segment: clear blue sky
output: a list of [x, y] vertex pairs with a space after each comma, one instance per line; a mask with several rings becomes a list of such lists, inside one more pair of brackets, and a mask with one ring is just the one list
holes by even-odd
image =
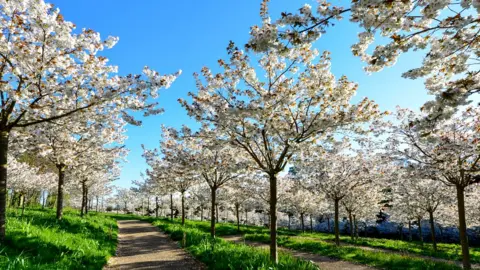
[[[226, 56], [225, 49], [231, 39], [241, 46], [247, 41], [250, 26], [260, 22], [258, 14], [261, 0], [236, 1], [232, 0], [165, 0], [161, 1], [147, 0], [129, 1], [107, 0], [83, 0], [79, 1], [63, 0], [46, 0], [60, 9], [65, 19], [76, 24], [78, 29], [90, 28], [100, 33], [105, 38], [109, 35], [121, 37], [119, 43], [112, 49], [104, 53], [112, 64], [118, 65], [120, 74], [140, 73], [145, 64], [161, 73], [172, 73], [182, 68], [183, 73], [170, 88], [161, 92], [159, 102], [166, 111], [163, 115], [144, 118], [142, 127], [128, 127], [126, 146], [130, 151], [128, 163], [124, 165], [120, 179], [114, 184], [126, 187], [131, 185], [131, 180], [140, 178], [139, 174], [147, 168], [141, 154], [141, 143], [150, 148], [158, 147], [161, 124], [178, 127], [183, 124], [195, 125], [176, 100], [191, 91], [196, 91], [192, 74], [199, 71], [203, 66], [218, 68], [217, 60]], [[345, 20], [336, 25], [315, 44], [318, 49], [331, 51], [333, 72], [338, 76], [345, 75], [359, 83], [360, 87], [355, 100], [361, 99], [366, 96], [376, 101], [383, 110], [393, 110], [396, 105], [418, 109], [428, 97], [421, 81], [406, 80], [400, 77], [401, 73], [420, 64], [421, 58], [414, 54], [403, 55], [396, 66], [372, 75], [365, 74], [362, 69], [363, 63], [351, 54], [350, 47], [356, 40], [356, 36], [359, 31], [357, 27]], [[305, 3], [315, 6], [315, 0], [272, 0], [270, 11], [272, 18], [283, 11], [294, 11]]]

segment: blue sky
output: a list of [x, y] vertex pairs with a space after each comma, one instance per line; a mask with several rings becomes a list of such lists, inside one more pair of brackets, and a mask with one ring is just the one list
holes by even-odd
[[[161, 1], [147, 0], [128, 1], [108, 0], [83, 0], [79, 1], [61, 0], [49, 1], [60, 9], [65, 19], [76, 24], [78, 29], [89, 28], [101, 33], [104, 38], [111, 35], [120, 37], [120, 41], [114, 48], [102, 53], [109, 58], [111, 64], [118, 65], [120, 74], [139, 73], [145, 65], [162, 73], [172, 73], [182, 68], [183, 73], [169, 89], [161, 91], [159, 102], [165, 110], [164, 114], [143, 119], [143, 127], [128, 127], [126, 146], [129, 150], [128, 163], [124, 165], [120, 179], [113, 184], [125, 187], [130, 186], [132, 180], [140, 178], [140, 173], [146, 169], [142, 155], [141, 143], [148, 148], [158, 147], [160, 125], [179, 127], [183, 124], [194, 125], [176, 99], [186, 96], [189, 91], [196, 91], [192, 74], [199, 71], [204, 66], [211, 67], [214, 71], [218, 68], [217, 60], [225, 57], [227, 44], [231, 40], [242, 46], [247, 41], [250, 26], [260, 23], [259, 10], [261, 0], [236, 1], [232, 0], [165, 0]], [[396, 105], [417, 109], [428, 99], [422, 81], [405, 80], [400, 77], [401, 73], [420, 64], [422, 58], [412, 52], [402, 56], [396, 66], [368, 76], [362, 69], [363, 63], [351, 54], [350, 47], [356, 40], [356, 35], [360, 30], [345, 19], [330, 29], [315, 45], [320, 51], [330, 50], [332, 59], [332, 70], [336, 76], [346, 75], [352, 80], [358, 82], [360, 86], [355, 101], [366, 96], [376, 101], [383, 110], [394, 110]], [[272, 18], [284, 11], [293, 12], [305, 3], [315, 6], [315, 0], [272, 0], [270, 10]]]

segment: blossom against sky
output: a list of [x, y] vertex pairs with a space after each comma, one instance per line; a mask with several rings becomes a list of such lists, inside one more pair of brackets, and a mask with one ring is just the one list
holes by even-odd
[[[119, 65], [119, 74], [139, 73], [145, 65], [163, 74], [175, 72], [180, 69], [184, 72], [168, 90], [162, 91], [158, 100], [165, 110], [164, 114], [143, 119], [143, 127], [128, 126], [126, 146], [130, 151], [128, 163], [124, 165], [120, 179], [114, 184], [126, 187], [131, 185], [131, 181], [140, 178], [140, 173], [146, 169], [145, 160], [141, 157], [143, 144], [148, 148], [158, 147], [161, 125], [179, 127], [183, 124], [195, 126], [195, 122], [189, 118], [177, 100], [181, 98], [187, 98], [188, 91], [196, 91], [193, 72], [198, 72], [204, 66], [210, 67], [214, 72], [219, 70], [217, 60], [226, 56], [226, 48], [230, 40], [240, 45], [247, 41], [250, 26], [260, 23], [259, 12], [260, 0], [237, 1], [229, 0], [211, 0], [207, 1], [189, 0], [163, 1], [139, 1], [133, 2], [108, 0], [97, 1], [93, 0], [72, 1], [64, 0], [50, 0], [62, 12], [66, 20], [74, 22], [78, 29], [90, 28], [101, 33], [105, 38], [109, 35], [117, 36], [121, 39], [114, 48], [105, 53], [112, 64]], [[428, 99], [421, 80], [414, 81], [401, 78], [401, 73], [411, 68], [419, 66], [421, 61], [420, 54], [410, 53], [403, 55], [395, 67], [370, 75], [366, 74], [363, 70], [364, 63], [352, 55], [349, 47], [357, 41], [358, 28], [344, 19], [333, 27], [314, 45], [320, 50], [331, 50], [332, 70], [336, 76], [347, 75], [349, 79], [359, 83], [359, 89], [354, 103], [366, 96], [376, 101], [382, 110], [394, 110], [396, 105], [417, 109]], [[288, 0], [271, 0], [270, 14], [274, 17], [284, 11], [292, 12], [306, 3], [315, 4], [313, 0], [292, 1]]]

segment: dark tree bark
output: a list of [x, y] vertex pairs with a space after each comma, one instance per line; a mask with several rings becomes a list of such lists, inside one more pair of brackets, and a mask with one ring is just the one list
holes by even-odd
[[[211, 189], [211, 208], [210, 227], [210, 231], [211, 237], [215, 237], [215, 232], [216, 220], [218, 223], [218, 206], [216, 202], [216, 193], [217, 189], [216, 186], [212, 186]], [[217, 206], [217, 211], [215, 211], [215, 210]]]
[[457, 196], [457, 203], [459, 219], [459, 229], [460, 239], [462, 250], [462, 261], [464, 269], [471, 269], [470, 254], [469, 255], [468, 238], [466, 228], [465, 206], [464, 197], [464, 187], [459, 185], [456, 186]]
[[96, 212], [98, 212], [99, 200], [98, 196], [96, 196]]
[[159, 207], [158, 200], [158, 196], [156, 196], [155, 199], [156, 206], [155, 207], [155, 213], [157, 219], [158, 217], [158, 211]]
[[358, 233], [358, 226], [356, 218], [356, 217], [355, 213], [353, 216], [354, 228], [355, 233], [355, 237], [357, 240], [359, 236]]
[[304, 225], [304, 213], [302, 213], [300, 214], [301, 224], [301, 228], [302, 232], [305, 232]]
[[181, 194], [181, 204], [182, 214], [182, 218], [181, 225], [184, 226], [185, 224], [185, 197], [184, 195], [185, 191], [182, 191]]
[[0, 242], [4, 243], [5, 237], [6, 215], [7, 186], [7, 156], [8, 152], [9, 132], [3, 129], [0, 133]]
[[422, 231], [421, 222], [422, 219], [419, 217], [417, 217], [417, 219], [419, 230], [419, 236], [421, 244], [423, 245], [423, 235]]
[[437, 252], [437, 246], [435, 233], [435, 229], [434, 220], [433, 211], [429, 211], [429, 219], [431, 234], [431, 238], [433, 246], [434, 251]]
[[277, 237], [277, 179], [276, 174], [270, 174], [270, 211], [270, 258], [273, 263], [278, 263], [277, 242], [276, 235]]
[[291, 216], [292, 215], [288, 214], [288, 227], [289, 231], [291, 228]]
[[173, 195], [171, 192], [170, 196], [170, 200], [171, 214], [171, 219], [172, 221], [174, 217], [173, 202]]
[[335, 199], [334, 201], [335, 215], [334, 219], [335, 219], [334, 227], [335, 233], [335, 243], [338, 247], [340, 245], [339, 232], [339, 199]]
[[85, 214], [88, 214], [89, 210], [89, 206], [91, 206], [91, 202], [89, 202], [88, 195], [88, 189], [86, 186], [85, 193], [86, 206], [85, 209]]
[[217, 223], [219, 223], [219, 210], [218, 203], [216, 203], [215, 206], [216, 210], [216, 214], [215, 218]]
[[311, 214], [309, 215], [310, 219], [310, 232], [313, 233], [313, 218]]
[[411, 221], [409, 219], [408, 224], [409, 237], [409, 241], [412, 241], [413, 236], [412, 235]]
[[240, 232], [240, 214], [239, 207], [240, 207], [239, 203], [235, 203], [236, 216], [237, 224], [237, 232]]
[[353, 221], [353, 217], [351, 211], [348, 212], [349, 218], [349, 230], [351, 237], [352, 240], [354, 240], [354, 236]]
[[[58, 177], [58, 183], [57, 200], [56, 219], [61, 220], [63, 216], [63, 202], [64, 196], [63, 191], [64, 193], [64, 187], [65, 173], [66, 165], [64, 164], [57, 164], [56, 167], [57, 167], [59, 176]], [[1, 200], [0, 203], [1, 205]]]

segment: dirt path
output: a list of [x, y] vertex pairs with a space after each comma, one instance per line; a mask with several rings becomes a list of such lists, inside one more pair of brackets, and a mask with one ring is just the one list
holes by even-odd
[[[296, 257], [304, 260], [308, 260], [313, 262], [317, 265], [323, 270], [369, 270], [376, 269], [371, 267], [350, 262], [340, 260], [312, 253], [307, 252], [303, 252], [279, 247], [279, 250], [287, 252]], [[262, 248], [270, 248], [267, 244], [257, 242], [245, 241], [241, 235], [234, 235], [232, 236], [226, 236], [222, 237], [223, 239], [237, 243], [244, 243], [251, 246]]]
[[149, 223], [136, 220], [118, 220], [119, 232], [119, 241], [116, 256], [111, 258], [104, 270], [117, 269], [206, 269], [203, 265], [178, 246], [178, 244], [169, 239], [167, 235], [161, 232], [155, 227]]

